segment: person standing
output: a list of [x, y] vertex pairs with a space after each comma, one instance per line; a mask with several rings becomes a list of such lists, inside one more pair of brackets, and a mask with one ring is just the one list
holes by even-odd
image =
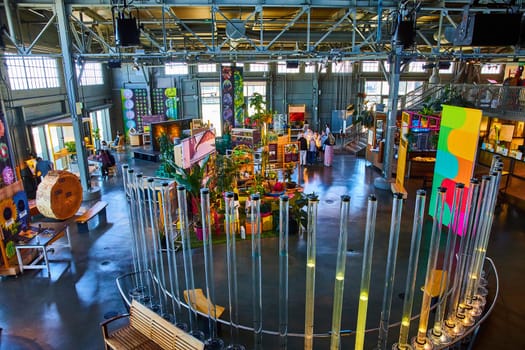
[[332, 133], [328, 133], [328, 137], [325, 141], [324, 162], [324, 166], [328, 167], [332, 166], [334, 152], [335, 138]]
[[314, 165], [316, 161], [317, 147], [316, 140], [316, 136], [314, 135], [310, 135], [308, 148], [308, 152], [307, 157], [308, 155], [308, 160], [307, 160], [309, 165]]
[[36, 175], [42, 178], [46, 176], [50, 170], [53, 170], [53, 165], [49, 160], [45, 160], [40, 157], [37, 157], [37, 161], [35, 169], [36, 171]]
[[304, 166], [305, 164], [306, 166], [306, 159], [308, 148], [308, 142], [305, 137], [303, 133], [300, 133], [299, 136], [298, 140], [300, 145], [299, 149], [300, 157], [300, 165]]

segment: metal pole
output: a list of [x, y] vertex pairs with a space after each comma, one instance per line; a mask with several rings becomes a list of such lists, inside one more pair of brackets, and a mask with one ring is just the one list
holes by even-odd
[[[86, 151], [84, 143], [84, 135], [82, 127], [82, 115], [77, 115], [77, 102], [79, 102], [76, 72], [70, 46], [72, 42], [70, 39], [68, 28], [69, 28], [68, 17], [64, 0], [55, 0], [55, 11], [57, 18], [63, 62], [64, 74], [64, 81], [68, 98], [68, 105], [71, 116], [76, 145], [78, 166], [81, 184], [84, 191], [84, 198], [92, 197], [91, 188], [91, 183], [88, 169]], [[101, 193], [97, 191], [99, 198]]]
[[391, 69], [389, 83], [389, 112], [387, 120], [386, 131], [385, 152], [383, 162], [384, 165], [383, 170], [383, 178], [377, 178], [374, 182], [375, 187], [381, 189], [390, 190], [390, 183], [392, 168], [395, 132], [397, 128], [397, 109], [399, 89], [400, 69], [402, 46], [396, 45], [392, 58]]

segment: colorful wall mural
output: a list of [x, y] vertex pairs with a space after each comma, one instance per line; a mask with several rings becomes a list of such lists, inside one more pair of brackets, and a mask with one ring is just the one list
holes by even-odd
[[[478, 145], [478, 138], [482, 114], [481, 110], [472, 109], [453, 106], [443, 106], [441, 121], [432, 189], [429, 211], [430, 215], [433, 215], [436, 201], [436, 189], [441, 186], [447, 188], [444, 213], [443, 224], [448, 226], [451, 220], [451, 208], [453, 200], [454, 190], [456, 183], [461, 183], [465, 184], [465, 190], [461, 207], [461, 213], [464, 214], [465, 210], [465, 201], [467, 192], [474, 170]], [[458, 232], [462, 232], [464, 215], [460, 215], [460, 219]]]

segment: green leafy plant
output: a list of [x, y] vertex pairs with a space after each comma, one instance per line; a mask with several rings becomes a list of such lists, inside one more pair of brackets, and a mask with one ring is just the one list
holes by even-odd
[[172, 141], [169, 136], [165, 132], [158, 137], [160, 155], [159, 156], [161, 162], [161, 166], [163, 169], [164, 176], [170, 178], [174, 178], [176, 171], [174, 157], [174, 153], [173, 149], [174, 145]]
[[184, 186], [187, 190], [193, 221], [197, 227], [201, 222], [200, 189], [209, 185], [210, 177], [206, 178], [207, 168], [207, 164], [211, 156], [207, 155], [200, 164], [194, 164], [190, 169], [185, 169], [176, 165], [174, 161], [168, 161], [175, 171], [173, 177], [178, 184]]
[[75, 141], [67, 141], [69, 142], [65, 142], [64, 145], [68, 152], [71, 153], [76, 153], [76, 146]]

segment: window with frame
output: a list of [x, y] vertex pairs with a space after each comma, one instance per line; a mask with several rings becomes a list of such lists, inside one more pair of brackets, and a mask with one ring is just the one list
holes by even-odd
[[285, 62], [278, 62], [277, 69], [277, 73], [283, 74], [286, 73], [299, 73], [299, 66], [296, 68], [287, 68], [287, 63]]
[[249, 71], [252, 72], [268, 72], [269, 70], [269, 64], [264, 62], [258, 62], [256, 63], [250, 63], [249, 66]]
[[[255, 93], [257, 93], [264, 97], [262, 98], [268, 102], [266, 98], [266, 81], [244, 81], [244, 85], [243, 92], [245, 98], [247, 102], [248, 115], [256, 114], [254, 108], [250, 106], [251, 99]], [[267, 109], [270, 109], [270, 106], [267, 105]]]
[[339, 62], [333, 62], [331, 68], [332, 73], [337, 73], [341, 74], [348, 73], [352, 73], [352, 62], [350, 61], [343, 61]]
[[426, 71], [426, 69], [422, 67], [427, 63], [423, 62], [410, 62], [408, 68], [408, 72], [415, 73], [425, 73]]
[[325, 65], [321, 63], [316, 63], [313, 62], [305, 64], [305, 73], [315, 73], [316, 66], [316, 64], [318, 68], [317, 68], [319, 73], [326, 73], [326, 65]]
[[379, 62], [377, 61], [363, 61], [361, 64], [361, 71], [364, 72], [378, 72], [379, 70]]
[[174, 63], [166, 63], [164, 67], [166, 76], [167, 75], [188, 75], [189, 72], [187, 63], [181, 63], [183, 62], [176, 63], [172, 62]]
[[[84, 67], [76, 66], [76, 71], [77, 77], [81, 76], [79, 84], [82, 86], [99, 85], [103, 85], [104, 83], [103, 77], [102, 64], [98, 62], [87, 62], [82, 65]], [[82, 70], [82, 76], [80, 74]]]
[[18, 57], [6, 55], [7, 72], [9, 79], [9, 83], [12, 90], [23, 90], [49, 88], [55, 88], [60, 86], [59, 75], [56, 59], [52, 58], [38, 56], [24, 57]]
[[501, 65], [499, 64], [483, 64], [481, 68], [481, 74], [500, 74], [501, 70]]
[[198, 73], [216, 73], [217, 71], [217, 65], [215, 64], [198, 64]]
[[454, 62], [450, 62], [450, 65], [448, 69], [439, 69], [439, 73], [442, 74], [453, 74], [454, 70]]

